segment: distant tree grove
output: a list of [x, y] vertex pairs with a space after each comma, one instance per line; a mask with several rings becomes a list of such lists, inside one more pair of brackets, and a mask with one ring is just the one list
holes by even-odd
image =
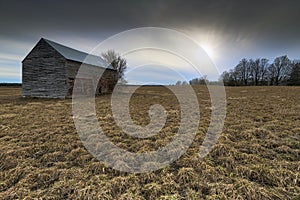
[[282, 56], [276, 57], [271, 64], [268, 59], [264, 58], [250, 59], [243, 58], [234, 68], [228, 71], [224, 71], [221, 75], [218, 81], [208, 81], [206, 74], [202, 77], [192, 79], [189, 82], [185, 81], [177, 81], [174, 85], [205, 85], [209, 84], [214, 86], [223, 82], [225, 86], [253, 86], [292, 85], [300, 85], [300, 60], [290, 60], [286, 54]]
[[225, 86], [250, 86], [255, 85], [253, 86], [264, 85], [300, 85], [300, 61], [292, 61], [285, 55], [274, 59], [273, 63], [269, 63], [269, 60], [265, 58], [249, 59], [243, 58], [234, 69], [228, 71], [224, 71], [220, 77], [220, 81], [223, 81]]

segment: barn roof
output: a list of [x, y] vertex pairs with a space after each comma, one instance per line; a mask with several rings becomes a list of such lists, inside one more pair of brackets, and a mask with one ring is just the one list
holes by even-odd
[[63, 45], [49, 40], [44, 38], [40, 39], [43, 40], [49, 44], [51, 46], [64, 57], [68, 60], [76, 61], [82, 63], [88, 64], [96, 66], [103, 67], [111, 69], [113, 69], [110, 65], [99, 56], [92, 55], [69, 47]]

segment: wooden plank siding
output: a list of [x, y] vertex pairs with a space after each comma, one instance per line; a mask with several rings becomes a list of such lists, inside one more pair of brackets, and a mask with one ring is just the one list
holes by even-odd
[[[23, 96], [51, 98], [67, 98], [72, 96], [74, 82], [79, 69], [82, 63], [80, 62], [67, 59], [54, 48], [45, 41], [42, 38], [22, 62], [22, 92]], [[108, 93], [112, 92], [114, 87], [117, 82], [117, 72], [111, 69], [107, 69], [102, 67], [84, 64], [87, 68], [85, 74], [78, 80], [82, 82], [82, 93], [84, 94], [87, 92], [96, 91], [96, 95]], [[98, 83], [94, 83], [97, 78], [95, 75], [99, 74], [99, 70], [103, 72], [102, 77]], [[91, 87], [97, 86], [97, 89], [84, 87], [86, 85], [91, 85]]]
[[67, 93], [66, 81], [65, 66], [66, 60], [57, 51], [44, 41], [40, 40], [39, 42], [27, 56], [22, 63], [22, 92], [23, 96], [57, 98], [65, 98]]
[[[84, 82], [88, 82], [87, 79], [89, 79], [91, 83], [92, 86], [96, 86], [98, 88], [88, 88], [88, 87], [85, 89], [91, 90], [96, 92], [95, 95], [110, 93], [112, 92], [115, 85], [117, 81], [117, 75], [116, 71], [108, 69], [102, 68], [96, 66], [84, 64], [89, 70], [86, 72], [81, 74], [82, 77], [78, 77], [77, 80], [81, 80], [82, 84], [84, 84]], [[66, 65], [66, 71], [67, 83], [68, 93], [67, 95], [69, 98], [72, 94], [74, 83], [78, 70], [82, 63], [77, 62], [69, 60], [67, 60]], [[101, 74], [99, 73], [103, 74], [97, 85], [95, 82], [98, 79], [97, 75]], [[85, 91], [82, 91], [84, 95]], [[83, 89], [84, 90], [84, 86]]]

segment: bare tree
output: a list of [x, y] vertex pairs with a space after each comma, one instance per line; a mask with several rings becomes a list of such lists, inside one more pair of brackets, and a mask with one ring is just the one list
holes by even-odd
[[261, 83], [262, 85], [265, 80], [266, 72], [267, 72], [268, 60], [264, 58], [260, 59], [259, 58], [255, 60], [250, 59], [250, 62], [249, 60], [251, 75], [253, 80], [253, 84], [257, 86], [258, 85]]
[[181, 81], [177, 81], [175, 84], [175, 85], [179, 86], [177, 85], [182, 85], [182, 82]]
[[260, 78], [260, 59], [255, 59], [257, 60], [250, 59], [249, 64], [250, 66], [251, 76], [253, 80], [253, 84], [257, 86]]
[[182, 81], [182, 85], [188, 85], [188, 82], [186, 81]]
[[300, 62], [293, 62], [291, 71], [290, 76], [288, 83], [288, 85], [300, 85]]
[[279, 85], [280, 82], [287, 81], [287, 80], [289, 77], [290, 72], [291, 68], [291, 62], [289, 58], [285, 55], [283, 56], [282, 56], [275, 58], [274, 62], [271, 64], [268, 70], [270, 74], [270, 79], [271, 85]]
[[108, 63], [116, 70], [117, 70], [118, 74], [118, 78], [119, 82], [123, 82], [122, 83], [126, 82], [124, 78], [124, 73], [127, 68], [127, 61], [123, 58], [121, 58], [121, 56], [113, 50], [109, 50], [101, 54], [101, 57]]
[[268, 74], [269, 84], [267, 85], [274, 85], [275, 83], [276, 70], [276, 66], [275, 68], [274, 64], [271, 64], [268, 68]]
[[246, 58], [243, 58], [235, 68], [234, 70], [237, 74], [237, 78], [239, 82], [239, 85], [243, 85], [247, 86], [250, 78], [251, 76], [251, 70], [249, 62]]
[[261, 84], [261, 85], [265, 85], [266, 84], [267, 74], [268, 76], [267, 71], [268, 73], [269, 60], [265, 58], [261, 58], [263, 59], [260, 59], [260, 67], [261, 81], [260, 80]]
[[219, 81], [223, 81], [224, 85], [227, 86], [239, 86], [238, 73], [236, 71], [232, 70], [228, 71], [230, 72], [225, 71], [222, 73], [221, 78]]
[[189, 81], [189, 84], [192, 85], [205, 85], [209, 82], [207, 78], [207, 75], [203, 75], [205, 76], [199, 78], [195, 78]]

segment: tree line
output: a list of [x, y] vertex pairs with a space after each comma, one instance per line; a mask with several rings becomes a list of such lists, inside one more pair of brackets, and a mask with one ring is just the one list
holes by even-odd
[[274, 60], [271, 64], [267, 58], [249, 59], [244, 58], [233, 68], [228, 71], [224, 71], [221, 75], [218, 81], [209, 81], [206, 75], [202, 76], [204, 77], [195, 78], [189, 81], [177, 81], [174, 85], [206, 85], [208, 84], [213, 85], [217, 85], [223, 82], [225, 86], [258, 86], [281, 85], [300, 85], [300, 60], [290, 60], [287, 55], [283, 55], [285, 56], [280, 56], [274, 59]]
[[248, 59], [244, 58], [232, 69], [228, 71], [224, 71], [220, 77], [220, 81], [223, 81], [225, 86], [250, 86], [255, 85], [253, 86], [264, 85], [300, 85], [300, 61], [291, 61], [285, 54], [284, 56], [280, 56], [274, 59], [273, 63], [269, 63], [269, 60], [265, 58], [252, 59]]
[[188, 81], [178, 81], [174, 84], [177, 85], [203, 85], [216, 83], [217, 82], [212, 82], [208, 80], [206, 75], [202, 76], [204, 77], [195, 78], [187, 82]]

